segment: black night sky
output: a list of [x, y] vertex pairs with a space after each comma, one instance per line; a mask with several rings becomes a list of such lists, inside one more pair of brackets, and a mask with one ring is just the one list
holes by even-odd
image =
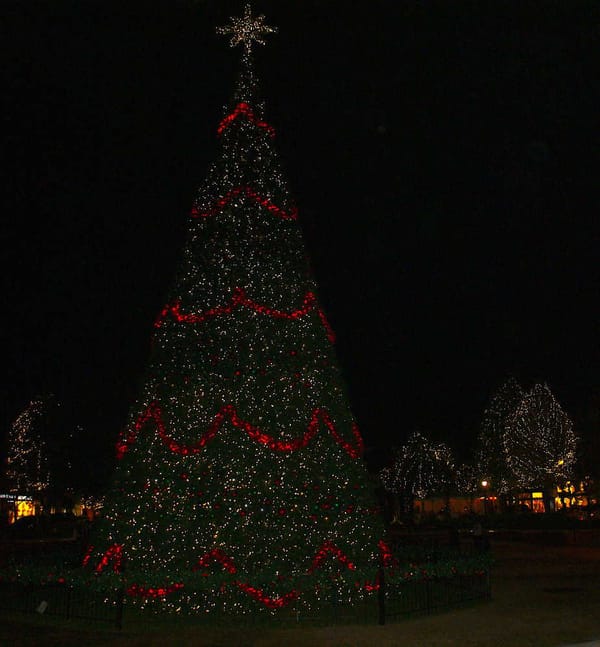
[[[484, 2], [408, 0], [356, 2], [262, 1], [253, 6], [280, 30], [255, 56], [267, 111], [295, 198], [327, 313], [338, 336], [338, 351], [360, 427], [369, 446], [398, 444], [415, 428], [467, 451], [489, 395], [510, 374], [529, 389], [533, 381], [546, 381], [581, 433], [589, 433], [600, 408], [598, 108], [600, 104], [600, 11], [597, 1]], [[2, 68], [3, 230], [2, 421], [4, 431], [32, 397], [51, 391], [62, 404], [69, 425], [81, 425], [76, 448], [86, 471], [103, 470], [143, 375], [154, 318], [165, 302], [182, 247], [186, 214], [217, 148], [216, 129], [233, 89], [240, 54], [213, 30], [241, 12], [242, 3], [217, 0], [144, 2], [96, 0], [8, 1], [2, 2]]]

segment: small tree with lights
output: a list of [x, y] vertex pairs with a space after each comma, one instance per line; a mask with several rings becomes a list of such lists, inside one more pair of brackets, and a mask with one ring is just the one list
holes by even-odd
[[473, 512], [475, 496], [481, 493], [482, 483], [481, 472], [477, 466], [469, 462], [459, 464], [456, 470], [455, 477], [455, 482], [456, 490], [459, 495], [465, 495], [469, 497], [469, 512]]
[[552, 489], [558, 484], [563, 484], [570, 479], [576, 459], [577, 439], [570, 419], [556, 400], [547, 384], [535, 384], [533, 388], [525, 395], [517, 409], [507, 421], [503, 440], [508, 465], [519, 487], [525, 489], [541, 488], [544, 493], [545, 511], [553, 510]]
[[515, 487], [512, 471], [508, 464], [504, 441], [507, 422], [512, 416], [523, 399], [524, 391], [517, 381], [511, 377], [504, 382], [492, 395], [483, 415], [480, 431], [478, 435], [475, 456], [475, 486], [480, 489], [482, 481], [487, 481], [489, 488], [499, 495], [499, 499], [503, 505], [505, 495]]
[[[46, 414], [47, 407], [44, 398], [34, 398], [15, 419], [10, 428], [8, 436], [8, 447], [6, 463], [6, 474], [9, 490], [15, 496], [30, 496], [39, 503], [48, 487], [50, 478], [47, 447], [42, 434], [42, 428]], [[17, 517], [14, 511], [13, 518]]]
[[450, 448], [443, 443], [433, 443], [420, 432], [415, 430], [410, 436], [405, 444], [396, 451], [393, 464], [381, 471], [380, 476], [385, 489], [395, 495], [398, 499], [399, 511], [402, 518], [411, 518], [413, 514], [415, 499], [423, 499], [435, 495], [442, 495], [448, 497], [454, 480], [454, 460]]
[[117, 443], [118, 463], [114, 485], [105, 503], [105, 516], [85, 561], [99, 581], [124, 582], [128, 596], [144, 605], [157, 600], [162, 608], [203, 613], [217, 609], [235, 612], [277, 611], [291, 605], [320, 604], [323, 596], [328, 602], [332, 587], [345, 596], [362, 595], [378, 587], [373, 582], [380, 555], [386, 555], [381, 517], [375, 505], [362, 456], [364, 446], [349, 405], [335, 354], [333, 332], [320, 305], [298, 223], [299, 215], [285, 182], [273, 144], [275, 130], [264, 118], [250, 48], [272, 30], [247, 8], [244, 16], [221, 30], [243, 47], [242, 66], [233, 101], [217, 129], [222, 149], [196, 199], [188, 219], [189, 229], [182, 262], [168, 301], [156, 321], [152, 353], [142, 392]]

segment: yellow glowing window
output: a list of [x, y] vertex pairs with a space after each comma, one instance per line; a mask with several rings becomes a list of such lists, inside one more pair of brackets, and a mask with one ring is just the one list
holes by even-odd
[[26, 500], [24, 501], [19, 501], [17, 504], [17, 515], [18, 517], [34, 515], [35, 511], [35, 507], [31, 501]]
[[542, 499], [543, 497], [543, 493], [541, 492], [533, 492], [532, 494], [532, 498], [535, 499]]

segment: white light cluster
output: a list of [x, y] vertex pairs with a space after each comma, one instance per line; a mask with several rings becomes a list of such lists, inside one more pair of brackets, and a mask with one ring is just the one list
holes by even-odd
[[577, 439], [573, 430], [572, 422], [556, 400], [547, 384], [535, 384], [533, 388], [527, 393], [507, 423], [504, 439], [504, 446], [509, 466], [513, 473], [519, 488], [547, 488], [564, 483], [570, 479], [576, 458]]

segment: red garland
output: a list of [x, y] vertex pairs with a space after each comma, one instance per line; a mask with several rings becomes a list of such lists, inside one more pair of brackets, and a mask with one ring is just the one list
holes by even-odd
[[248, 197], [256, 202], [274, 215], [284, 220], [297, 220], [298, 216], [298, 212], [296, 207], [292, 207], [290, 211], [286, 212], [267, 198], [260, 195], [249, 186], [240, 186], [232, 189], [222, 197], [218, 199], [208, 211], [200, 211], [197, 206], [193, 206], [190, 213], [191, 218], [204, 218], [214, 216], [221, 212], [226, 205], [236, 196], [243, 193]]
[[316, 309], [326, 332], [328, 338], [331, 343], [335, 343], [335, 335], [323, 311], [318, 305], [316, 296], [312, 291], [308, 291], [305, 296], [301, 307], [290, 312], [275, 309], [252, 300], [248, 298], [244, 289], [235, 287], [228, 304], [212, 308], [198, 314], [190, 313], [182, 313], [180, 309], [180, 302], [176, 301], [172, 304], [167, 304], [161, 311], [154, 324], [154, 328], [160, 328], [169, 313], [177, 322], [193, 324], [201, 323], [210, 318], [230, 313], [237, 307], [245, 307], [257, 313], [280, 319], [295, 320], [308, 314], [311, 310]]
[[94, 548], [94, 546], [90, 544], [87, 549], [82, 561], [82, 566], [85, 567], [87, 566], [90, 560], [92, 552]]
[[257, 120], [250, 106], [244, 102], [238, 103], [233, 112], [226, 116], [221, 122], [217, 130], [217, 134], [220, 136], [229, 125], [237, 118], [241, 115], [245, 116], [250, 121], [254, 123], [258, 127], [266, 130], [271, 137], [275, 137], [275, 131], [273, 127], [266, 122]]
[[[398, 560], [394, 558], [391, 550], [387, 544], [382, 540], [380, 539], [378, 543], [378, 547], [379, 549], [383, 567], [392, 569], [392, 575], [393, 573], [393, 568], [398, 565]], [[364, 591], [371, 592], [379, 590], [381, 583], [381, 572], [378, 570], [374, 583], [369, 582], [365, 582], [364, 587]]]
[[126, 593], [132, 597], [136, 596], [139, 597], [152, 598], [165, 597], [171, 593], [172, 593], [185, 587], [183, 583], [175, 583], [165, 587], [146, 587], [134, 584], [127, 588]]
[[122, 560], [122, 545], [114, 544], [107, 549], [96, 567], [95, 572], [99, 575], [110, 562], [113, 561], [113, 571], [117, 573], [121, 572]]
[[256, 600], [260, 602], [270, 609], [277, 609], [285, 607], [293, 600], [299, 598], [300, 592], [294, 589], [287, 593], [281, 596], [273, 598], [265, 595], [261, 589], [258, 589], [246, 583], [240, 582], [234, 582], [238, 587]]
[[398, 565], [398, 562], [396, 558], [394, 558], [392, 552], [390, 548], [383, 540], [379, 540], [378, 545], [384, 568], [392, 568]]
[[215, 548], [199, 559], [197, 565], [194, 566], [192, 570], [196, 571], [208, 565], [212, 561], [218, 561], [230, 574], [236, 573], [237, 571], [232, 559], [221, 550], [219, 548]]
[[306, 447], [318, 431], [320, 421], [324, 423], [335, 440], [351, 458], [357, 459], [363, 454], [364, 444], [356, 423], [352, 422], [352, 432], [356, 441], [355, 447], [343, 439], [337, 431], [327, 412], [319, 407], [314, 409], [306, 432], [298, 438], [288, 441], [277, 440], [262, 431], [257, 427], [239, 417], [234, 405], [226, 405], [217, 413], [208, 429], [194, 445], [181, 445], [167, 435], [165, 425], [162, 419], [162, 412], [158, 403], [154, 400], [139, 417], [131, 431], [127, 434], [122, 434], [116, 444], [116, 455], [118, 460], [122, 459], [129, 448], [135, 441], [137, 435], [150, 420], [154, 420], [159, 436], [165, 445], [174, 453], [182, 455], [190, 455], [197, 454], [215, 437], [226, 418], [237, 428], [243, 429], [249, 437], [274, 451], [283, 452], [292, 452]]
[[312, 564], [308, 571], [311, 575], [316, 569], [320, 567], [327, 556], [328, 553], [332, 553], [341, 563], [351, 570], [355, 570], [356, 566], [349, 559], [336, 545], [329, 541], [326, 541], [318, 551], [313, 559]]
[[379, 571], [378, 571], [375, 579], [375, 583], [365, 582], [364, 586], [363, 587], [365, 591], [370, 592], [378, 591], [380, 589], [381, 583], [381, 576]]
[[[235, 581], [235, 585], [268, 608], [273, 609], [283, 608], [293, 600], [300, 596], [300, 591], [295, 589], [281, 596], [275, 597], [270, 597], [264, 594], [263, 590], [254, 587], [247, 583]], [[352, 571], [357, 568], [350, 560], [343, 551], [330, 541], [325, 541], [317, 552], [307, 573], [311, 574], [317, 569], [321, 567], [328, 554], [332, 554], [345, 566]], [[133, 584], [127, 589], [127, 595], [134, 596], [152, 598], [164, 597], [171, 593], [184, 588], [184, 584], [180, 582], [166, 586], [154, 587], [149, 587]], [[192, 570], [196, 571], [206, 566], [212, 561], [219, 562], [229, 573], [234, 574], [237, 570], [232, 559], [219, 548], [215, 548], [200, 558]], [[115, 572], [120, 569], [122, 554], [122, 546], [115, 544], [108, 549], [96, 567], [96, 572], [100, 573], [113, 557], [115, 560]], [[378, 543], [385, 567], [391, 565], [394, 560], [388, 546], [381, 539]], [[379, 571], [374, 583], [365, 582], [363, 588], [370, 593], [380, 588], [380, 576]], [[85, 564], [89, 559], [90, 547], [85, 559]]]

